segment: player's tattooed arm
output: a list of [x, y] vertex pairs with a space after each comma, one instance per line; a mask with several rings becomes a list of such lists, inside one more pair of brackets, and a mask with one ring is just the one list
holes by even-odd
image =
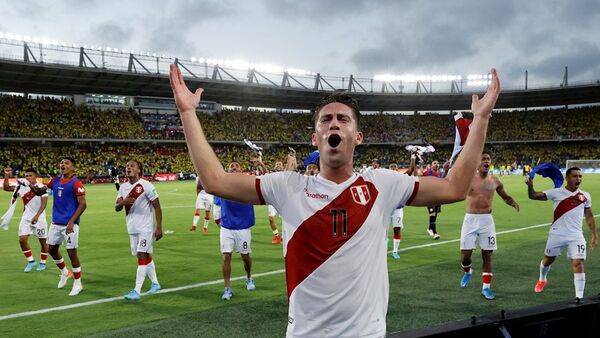
[[529, 198], [533, 200], [537, 200], [546, 201], [547, 197], [545, 193], [543, 192], [536, 192], [533, 187], [533, 182], [527, 177], [525, 181], [525, 182], [528, 187], [528, 194]]
[[29, 188], [38, 196], [41, 196], [47, 193], [47, 186], [43, 185], [42, 187], [34, 186], [36, 185], [29, 184]]

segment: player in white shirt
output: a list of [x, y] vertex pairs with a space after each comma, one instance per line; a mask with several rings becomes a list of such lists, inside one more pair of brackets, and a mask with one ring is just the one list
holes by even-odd
[[584, 262], [586, 258], [586, 241], [582, 229], [582, 222], [584, 217], [592, 233], [591, 248], [596, 249], [598, 239], [594, 216], [591, 207], [591, 198], [590, 194], [579, 189], [582, 179], [581, 169], [573, 166], [565, 172], [566, 183], [565, 187], [547, 190], [542, 192], [536, 192], [533, 187], [533, 182], [527, 177], [526, 182], [530, 199], [545, 201], [550, 199], [553, 203], [554, 211], [553, 222], [550, 227], [548, 238], [543, 259], [540, 264], [539, 278], [534, 288], [535, 293], [542, 293], [547, 283], [547, 275], [556, 256], [560, 255], [563, 248], [567, 248], [567, 258], [572, 261], [572, 269], [574, 276], [575, 296], [577, 301], [583, 298], [585, 286]]
[[360, 112], [356, 101], [347, 94], [335, 93], [321, 101], [314, 113], [315, 132], [312, 136], [312, 143], [320, 151], [320, 173], [316, 176], [306, 176], [287, 171], [269, 174], [256, 178], [247, 175], [225, 172], [207, 141], [195, 112], [203, 89], [191, 93], [185, 85], [181, 72], [175, 65], [171, 65], [170, 80], [176, 102], [183, 124], [188, 148], [197, 171], [208, 192], [240, 203], [271, 204], [280, 211], [284, 220], [284, 249], [289, 302], [287, 337], [382, 337], [386, 335], [386, 315], [389, 295], [388, 290], [386, 234], [390, 215], [395, 208], [407, 204], [422, 206], [456, 202], [465, 198], [482, 152], [490, 114], [499, 94], [499, 81], [494, 69], [492, 82], [485, 96], [481, 100], [475, 94], [472, 99], [473, 117], [469, 137], [451, 173], [445, 178], [413, 177], [383, 169], [369, 171], [362, 176], [353, 172], [353, 156], [355, 147], [362, 143], [364, 135], [360, 131]]
[[[23, 272], [30, 272], [37, 264], [34, 259], [28, 241], [29, 236], [32, 234], [38, 238], [41, 248], [40, 261], [37, 271], [44, 271], [46, 268], [46, 261], [48, 254], [47, 234], [48, 227], [46, 219], [45, 209], [47, 204], [48, 195], [37, 196], [29, 187], [28, 185], [18, 182], [16, 186], [9, 186], [9, 179], [12, 178], [12, 168], [8, 167], [4, 170], [3, 190], [18, 194], [22, 199], [24, 206], [24, 211], [19, 226], [18, 237], [19, 235], [19, 243], [28, 263]], [[43, 184], [37, 182], [37, 173], [33, 168], [25, 169], [25, 178], [28, 184], [32, 184], [43, 188]]]
[[198, 177], [196, 179], [196, 191], [197, 195], [196, 204], [196, 208], [195, 213], [193, 219], [193, 224], [190, 231], [195, 231], [201, 214], [201, 211], [204, 210], [204, 215], [203, 234], [206, 234], [208, 231], [208, 224], [209, 226], [211, 208], [213, 204], [213, 196], [207, 193], [204, 189]]
[[134, 289], [124, 298], [136, 301], [140, 300], [142, 287], [146, 276], [151, 280], [151, 286], [147, 294], [154, 294], [161, 288], [156, 275], [155, 264], [152, 257], [154, 240], [158, 241], [162, 236], [162, 214], [157, 191], [151, 183], [141, 178], [143, 171], [143, 166], [139, 161], [131, 160], [127, 162], [125, 171], [128, 181], [121, 185], [117, 196], [115, 210], [118, 212], [125, 208], [127, 230], [129, 235], [132, 255], [136, 255], [138, 259], [138, 264], [135, 285]]

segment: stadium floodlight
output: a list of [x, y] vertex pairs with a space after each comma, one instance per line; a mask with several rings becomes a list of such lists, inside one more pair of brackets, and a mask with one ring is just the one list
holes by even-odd
[[196, 62], [197, 60], [197, 58], [195, 57], [191, 57], [191, 62]]

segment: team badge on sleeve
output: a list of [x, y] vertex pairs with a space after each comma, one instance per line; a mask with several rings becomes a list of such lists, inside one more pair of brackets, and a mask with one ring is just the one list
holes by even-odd
[[355, 203], [363, 205], [365, 205], [369, 202], [370, 198], [370, 193], [368, 188], [367, 185], [358, 185], [360, 186], [355, 186], [351, 187], [351, 191], [352, 197]]

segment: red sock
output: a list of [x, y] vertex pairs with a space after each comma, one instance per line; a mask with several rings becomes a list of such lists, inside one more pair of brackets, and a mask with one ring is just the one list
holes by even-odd
[[57, 260], [54, 261], [57, 266], [60, 270], [63, 270], [64, 269], [66, 265], [65, 266], [64, 260], [62, 257], [61, 259], [57, 261]]
[[79, 280], [81, 276], [81, 267], [73, 267], [72, 270], [74, 277], [77, 281], [78, 278]]
[[220, 219], [216, 219], [215, 222], [217, 225], [220, 225]]
[[492, 273], [483, 272], [482, 276], [482, 280], [484, 284], [491, 284], [492, 279], [493, 275]]
[[48, 253], [44, 253], [42, 252], [40, 256], [40, 263], [41, 263], [45, 264], [47, 259]]
[[394, 235], [393, 238], [399, 240], [401, 239], [401, 234], [397, 234], [399, 235]]

